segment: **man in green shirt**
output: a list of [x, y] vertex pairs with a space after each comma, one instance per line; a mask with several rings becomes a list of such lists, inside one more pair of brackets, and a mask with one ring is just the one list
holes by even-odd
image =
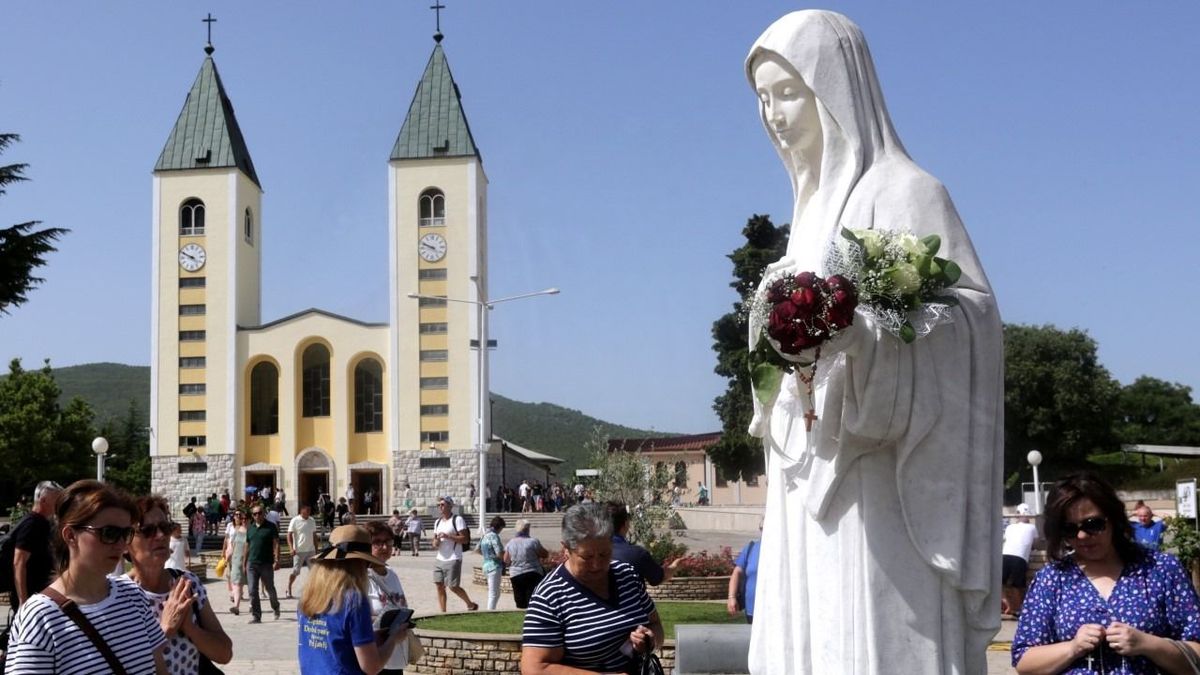
[[250, 623], [261, 623], [262, 610], [259, 595], [259, 580], [265, 585], [276, 621], [280, 618], [280, 605], [274, 583], [274, 572], [280, 568], [280, 549], [278, 528], [265, 518], [264, 505], [256, 504], [251, 511], [252, 521], [247, 530], [247, 553], [245, 559], [246, 573], [250, 586], [251, 611], [252, 617]]

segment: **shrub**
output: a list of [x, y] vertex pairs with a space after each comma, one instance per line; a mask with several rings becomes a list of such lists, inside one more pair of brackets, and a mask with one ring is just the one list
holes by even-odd
[[734, 559], [731, 547], [723, 547], [719, 553], [710, 555], [706, 550], [696, 554], [670, 557], [666, 562], [669, 566], [676, 560], [680, 560], [675, 569], [674, 576], [678, 578], [730, 576], [734, 568]]

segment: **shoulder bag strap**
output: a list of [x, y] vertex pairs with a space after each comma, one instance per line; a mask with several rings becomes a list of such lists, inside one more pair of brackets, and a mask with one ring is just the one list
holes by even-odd
[[114, 674], [125, 675], [125, 671], [115, 654], [103, 639], [96, 628], [91, 624], [75, 602], [66, 597], [55, 589], [48, 587], [41, 593], [54, 601], [62, 612], [71, 619], [81, 629], [104, 658]]

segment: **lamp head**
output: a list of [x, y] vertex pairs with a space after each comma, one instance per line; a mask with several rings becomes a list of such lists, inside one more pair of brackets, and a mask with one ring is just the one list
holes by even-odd
[[1042, 462], [1043, 458], [1041, 453], [1037, 450], [1033, 450], [1028, 453], [1027, 458], [1028, 463], [1036, 468]]
[[96, 437], [92, 443], [92, 449], [95, 454], [100, 455], [105, 455], [109, 448], [109, 442], [103, 437]]

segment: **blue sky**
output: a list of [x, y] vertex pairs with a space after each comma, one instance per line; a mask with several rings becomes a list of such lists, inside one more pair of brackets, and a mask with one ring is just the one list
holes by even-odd
[[[740, 230], [751, 213], [768, 213], [779, 224], [790, 219], [791, 197], [785, 174], [761, 127], [741, 63], [750, 44], [773, 19], [800, 7], [788, 2], [449, 2], [442, 19], [446, 51], [490, 180], [490, 256], [493, 298], [557, 285], [563, 294], [504, 305], [493, 314], [493, 389], [512, 398], [565, 405], [614, 422], [686, 433], [718, 429], [710, 402], [725, 386], [712, 372], [711, 323], [733, 303], [727, 254], [742, 243]], [[27, 305], [0, 319], [0, 358], [62, 366], [98, 361], [149, 363], [151, 170], [203, 59], [204, 13], [215, 14], [215, 57], [264, 187], [264, 321], [314, 306], [367, 321], [387, 320], [387, 158], [433, 44], [432, 2], [109, 2], [16, 0], [0, 8], [0, 129], [24, 136], [0, 161], [29, 163], [31, 181], [0, 197], [0, 224], [34, 219], [72, 229], [41, 274], [48, 279]], [[832, 3], [862, 26], [868, 38], [897, 130], [913, 158], [947, 185], [979, 252], [1008, 321], [1084, 328], [1099, 342], [1102, 362], [1124, 383], [1142, 374], [1200, 386], [1195, 303], [1200, 136], [1197, 132], [1200, 3]]]

